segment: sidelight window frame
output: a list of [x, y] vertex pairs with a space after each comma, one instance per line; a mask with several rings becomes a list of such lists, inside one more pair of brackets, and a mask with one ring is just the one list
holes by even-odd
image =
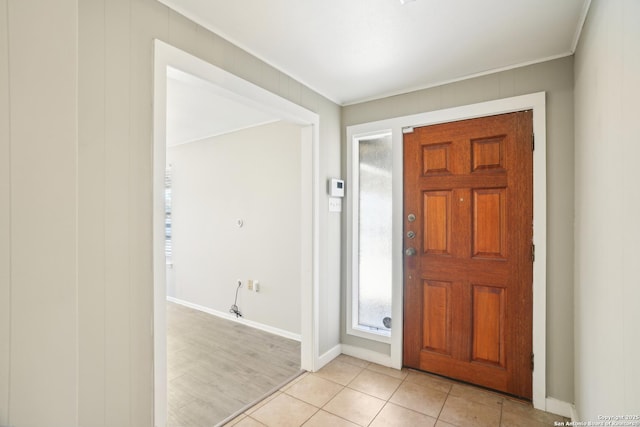
[[[347, 260], [346, 313], [346, 334], [384, 343], [391, 343], [391, 336], [394, 331], [393, 318], [391, 328], [373, 328], [359, 323], [360, 283], [360, 267], [359, 258], [360, 248], [359, 244], [360, 238], [359, 234], [360, 228], [359, 220], [360, 214], [359, 194], [360, 184], [359, 174], [360, 170], [360, 156], [359, 152], [360, 142], [389, 136], [393, 148], [393, 133], [392, 129], [385, 128], [364, 133], [352, 134], [348, 131], [347, 144], [347, 190], [346, 194], [347, 218]], [[393, 305], [393, 274], [391, 273], [389, 279], [389, 289], [391, 294], [390, 305]], [[390, 246], [393, 240], [392, 230], [389, 236]], [[393, 195], [390, 200], [390, 210], [393, 205]], [[394, 261], [392, 255], [389, 260], [391, 266]], [[395, 154], [391, 148], [390, 155], [394, 158]], [[392, 160], [392, 168], [396, 162]]]

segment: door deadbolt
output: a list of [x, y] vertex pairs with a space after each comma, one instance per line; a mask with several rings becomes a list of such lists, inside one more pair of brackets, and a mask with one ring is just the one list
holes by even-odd
[[412, 247], [405, 249], [405, 255], [408, 256], [412, 256], [416, 255], [416, 249]]
[[407, 237], [410, 239], [414, 239], [416, 235], [417, 234], [413, 231], [408, 231], [407, 233]]
[[407, 218], [409, 222], [413, 222], [417, 219], [416, 218], [415, 214], [409, 214]]

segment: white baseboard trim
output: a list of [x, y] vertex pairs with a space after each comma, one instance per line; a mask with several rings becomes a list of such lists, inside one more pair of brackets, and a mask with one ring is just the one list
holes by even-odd
[[575, 407], [573, 404], [553, 398], [547, 396], [546, 401], [546, 412], [548, 412], [566, 417], [573, 419], [575, 412]]
[[323, 354], [319, 356], [317, 362], [317, 366], [315, 366], [315, 371], [319, 370], [341, 354], [342, 354], [342, 345], [338, 344]]
[[250, 320], [241, 317], [237, 317], [230, 313], [223, 312], [173, 297], [167, 296], [167, 301], [168, 301], [210, 314], [224, 319], [229, 320], [270, 333], [286, 338], [301, 342], [301, 335]]
[[572, 404], [571, 407], [571, 417], [570, 417], [572, 421], [578, 421], [580, 420], [580, 416], [579, 415], [576, 407], [575, 404]]
[[342, 353], [346, 355], [354, 357], [370, 362], [378, 364], [384, 366], [389, 367], [393, 367], [391, 356], [383, 354], [373, 351], [345, 344], [342, 344]]

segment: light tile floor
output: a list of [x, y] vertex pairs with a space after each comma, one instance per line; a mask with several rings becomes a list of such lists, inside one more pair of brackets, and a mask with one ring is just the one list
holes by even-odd
[[533, 409], [531, 405], [500, 394], [421, 372], [404, 369], [400, 371], [373, 364], [342, 354], [317, 373], [306, 373], [232, 420], [227, 426], [243, 427], [258, 426], [283, 427], [312, 426], [363, 426], [380, 427], [384, 426], [471, 427], [494, 427], [511, 426], [526, 427], [553, 426], [555, 421], [568, 421], [564, 417]]

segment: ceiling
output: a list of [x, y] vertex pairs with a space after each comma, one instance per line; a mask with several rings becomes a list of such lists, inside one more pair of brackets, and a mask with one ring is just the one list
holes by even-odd
[[170, 147], [226, 134], [240, 130], [273, 122], [279, 120], [279, 118], [241, 103], [224, 95], [219, 88], [206, 81], [172, 67], [167, 67], [167, 76], [166, 145]]
[[590, 0], [415, 0], [402, 3], [398, 0], [159, 0], [165, 4], [221, 36], [340, 105], [345, 105], [434, 86], [478, 75], [569, 55], [574, 51]]

